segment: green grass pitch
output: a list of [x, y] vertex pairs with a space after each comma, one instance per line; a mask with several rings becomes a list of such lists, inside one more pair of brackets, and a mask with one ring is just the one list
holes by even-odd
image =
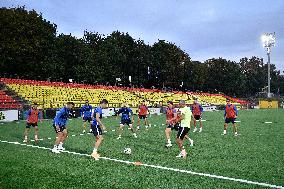
[[[176, 144], [170, 149], [165, 148], [164, 124], [165, 116], [151, 116], [150, 121], [153, 126], [147, 131], [143, 128], [138, 133], [138, 139], [134, 138], [129, 130], [125, 129], [122, 140], [116, 140], [117, 134], [111, 130], [118, 128], [119, 119], [107, 118], [103, 120], [109, 131], [104, 134], [105, 139], [100, 150], [101, 156], [123, 160], [145, 163], [155, 165], [223, 176], [276, 185], [284, 187], [284, 110], [241, 110], [238, 117], [241, 121], [238, 125], [240, 136], [234, 137], [231, 125], [226, 136], [221, 136], [223, 129], [222, 111], [204, 113], [204, 129], [202, 133], [190, 133], [191, 137], [195, 142], [193, 147], [186, 146], [188, 153], [187, 159], [179, 159], [175, 157], [179, 152]], [[95, 161], [89, 157], [64, 153], [58, 154], [53, 154], [48, 150], [34, 148], [30, 147], [4, 143], [0, 143], [0, 189], [13, 188], [27, 189], [34, 188], [121, 188], [129, 189], [134, 188], [237, 188], [266, 188], [256, 185], [207, 177], [141, 166], [135, 166], [103, 159]], [[67, 150], [91, 155], [94, 139], [93, 135], [80, 136], [81, 128], [81, 119], [72, 119], [68, 125], [69, 136], [64, 145]], [[0, 140], [22, 143], [25, 121], [0, 124]], [[36, 145], [52, 148], [55, 136], [50, 120], [40, 124], [40, 138], [44, 138]], [[124, 147], [130, 147], [133, 153], [129, 156], [122, 153]], [[172, 132], [172, 142], [174, 139], [177, 132]], [[265, 124], [264, 121], [271, 121], [273, 124]], [[33, 136], [33, 130], [30, 134], [30, 140]]]

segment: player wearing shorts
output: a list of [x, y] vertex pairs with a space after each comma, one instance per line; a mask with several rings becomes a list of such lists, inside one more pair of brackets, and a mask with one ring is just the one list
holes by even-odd
[[193, 132], [196, 132], [197, 130], [196, 126], [196, 122], [199, 121], [200, 127], [199, 132], [202, 132], [202, 128], [203, 128], [201, 120], [202, 116], [203, 109], [201, 105], [196, 101], [198, 100], [195, 100], [194, 103], [191, 108], [194, 119], [193, 126], [194, 124], [194, 128]]
[[63, 146], [63, 144], [68, 135], [66, 125], [67, 127], [67, 122], [69, 115], [70, 117], [71, 112], [70, 112], [72, 108], [73, 108], [75, 104], [72, 102], [68, 102], [66, 106], [62, 108], [57, 112], [55, 117], [53, 121], [53, 126], [56, 133], [57, 137], [55, 141], [54, 147], [52, 150], [53, 153], [61, 153], [59, 152], [66, 149]]
[[185, 102], [186, 101], [182, 100], [179, 102], [180, 110], [180, 123], [179, 132], [178, 130], [176, 141], [180, 150], [180, 154], [177, 156], [175, 157], [181, 157], [186, 158], [187, 154], [185, 149], [183, 145], [183, 141], [185, 137], [186, 137], [189, 132], [192, 119], [192, 113], [190, 109], [190, 108], [187, 107]]
[[91, 155], [95, 160], [99, 160], [100, 155], [98, 154], [98, 150], [103, 140], [103, 135], [102, 137], [103, 131], [104, 130], [106, 130], [106, 128], [102, 122], [101, 120], [102, 118], [103, 113], [102, 110], [106, 108], [108, 103], [109, 102], [105, 99], [104, 99], [100, 102], [100, 106], [97, 107], [94, 112], [93, 116], [93, 120], [91, 123], [92, 133], [94, 134], [95, 138], [96, 142], [95, 140], [93, 152]]
[[236, 118], [237, 118], [238, 112], [237, 107], [232, 104], [231, 104], [229, 99], [226, 100], [227, 104], [225, 107], [224, 114], [225, 123], [224, 124], [224, 131], [222, 135], [226, 135], [227, 133], [227, 128], [229, 123], [232, 123], [233, 125], [234, 135], [237, 136], [238, 136], [237, 129], [235, 122]]
[[117, 115], [121, 114], [121, 118], [119, 130], [118, 131], [119, 135], [117, 139], [121, 139], [121, 137], [123, 130], [124, 125], [127, 124], [130, 128], [133, 133], [133, 135], [136, 139], [137, 137], [137, 136], [133, 128], [134, 117], [133, 116], [133, 110], [132, 112], [131, 108], [127, 107], [127, 105], [128, 104], [124, 103], [122, 109], [121, 107], [117, 113], [116, 111], [116, 115]]
[[177, 118], [177, 113], [173, 106], [173, 102], [169, 101], [168, 104], [168, 106], [166, 110], [166, 122], [167, 128], [166, 126], [165, 133], [167, 142], [165, 146], [168, 147], [172, 147], [171, 138], [170, 140], [171, 131], [175, 129], [178, 130], [178, 123], [175, 122], [175, 121]]
[[[35, 142], [38, 142], [38, 122], [41, 115], [40, 112], [37, 107], [37, 104], [33, 104], [35, 105], [32, 105], [30, 110], [28, 111], [27, 116], [27, 121], [25, 130], [24, 135], [24, 141], [22, 142], [28, 142], [28, 136], [31, 126], [34, 128], [34, 138]], [[40, 120], [41, 122], [43, 121], [41, 120]]]
[[[92, 120], [92, 107], [93, 106], [89, 105], [89, 101], [88, 100], [84, 103], [86, 104], [82, 106], [80, 110], [82, 119], [83, 121], [83, 126], [82, 124], [83, 129], [83, 133], [87, 132], [85, 131], [86, 129], [86, 123], [89, 122], [89, 124]], [[92, 130], [90, 127], [90, 132], [92, 132]]]
[[143, 118], [146, 130], [148, 129], [148, 124], [149, 124], [147, 119], [147, 115], [149, 114], [148, 106], [147, 108], [145, 101], [142, 101], [141, 105], [138, 108], [138, 117], [137, 126], [137, 130], [140, 130], [140, 123]]

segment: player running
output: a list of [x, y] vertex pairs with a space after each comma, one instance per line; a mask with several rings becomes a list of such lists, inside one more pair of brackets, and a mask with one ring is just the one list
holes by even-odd
[[171, 139], [170, 138], [171, 132], [173, 129], [178, 130], [177, 126], [177, 122], [176, 124], [175, 122], [177, 118], [177, 112], [174, 108], [173, 106], [173, 102], [171, 101], [169, 101], [168, 104], [168, 106], [166, 110], [166, 122], [167, 128], [166, 126], [165, 133], [167, 142], [165, 146], [168, 147], [172, 147]]
[[95, 110], [93, 116], [93, 120], [91, 123], [92, 132], [94, 135], [96, 140], [94, 146], [93, 152], [91, 155], [95, 160], [99, 160], [100, 155], [99, 155], [97, 151], [100, 146], [102, 141], [103, 141], [103, 135], [102, 137], [103, 130], [106, 130], [106, 128], [102, 122], [101, 120], [102, 118], [103, 113], [102, 110], [107, 107], [108, 101], [105, 99], [103, 99], [100, 103], [100, 104]]
[[237, 107], [232, 104], [231, 104], [229, 99], [226, 100], [227, 104], [225, 107], [224, 116], [225, 120], [224, 127], [224, 131], [222, 135], [226, 135], [227, 133], [227, 128], [229, 123], [232, 123], [233, 125], [234, 135], [237, 136], [238, 136], [237, 129], [235, 122], [236, 118], [237, 118], [238, 112]]
[[68, 135], [67, 130], [67, 120], [71, 113], [71, 109], [73, 108], [75, 104], [72, 102], [68, 102], [66, 106], [60, 109], [57, 113], [53, 121], [53, 126], [57, 135], [55, 142], [54, 147], [52, 150], [53, 153], [61, 153], [59, 152], [66, 149], [63, 146], [63, 144]]
[[144, 119], [144, 122], [146, 130], [148, 130], [148, 126], [149, 124], [147, 119], [147, 115], [149, 114], [148, 106], [147, 108], [145, 101], [143, 100], [141, 104], [138, 108], [138, 117], [137, 126], [137, 130], [140, 130], [140, 123], [141, 119]]
[[137, 138], [137, 136], [133, 128], [134, 119], [133, 114], [133, 110], [132, 112], [131, 108], [127, 107], [127, 105], [128, 104], [124, 103], [122, 109], [121, 107], [117, 113], [116, 111], [116, 115], [122, 114], [121, 115], [121, 119], [120, 126], [118, 131], [119, 135], [117, 139], [121, 139], [121, 137], [123, 130], [124, 125], [126, 124], [130, 127], [134, 137]]
[[185, 137], [188, 133], [189, 132], [192, 119], [192, 113], [190, 109], [190, 108], [187, 107], [185, 102], [186, 101], [182, 100], [179, 102], [180, 108], [180, 112], [181, 114], [179, 120], [180, 118], [180, 126], [177, 135], [176, 141], [180, 150], [180, 154], [175, 157], [181, 157], [186, 158], [187, 154], [185, 149], [183, 145], [183, 141]]
[[[85, 105], [82, 106], [80, 110], [82, 119], [83, 119], [83, 126], [82, 124], [83, 129], [83, 133], [87, 132], [85, 131], [86, 129], [86, 123], [89, 122], [89, 124], [92, 120], [92, 107], [93, 106], [89, 105], [89, 101], [87, 100], [86, 99]], [[90, 127], [90, 132], [92, 132], [92, 130]]]
[[202, 132], [202, 128], [203, 128], [201, 119], [202, 117], [203, 107], [196, 101], [198, 100], [194, 100], [194, 103], [191, 108], [194, 119], [194, 128], [193, 132], [196, 132], [197, 130], [196, 126], [196, 122], [199, 121], [200, 127], [199, 132]]
[[[37, 104], [33, 104], [35, 105], [32, 105], [30, 110], [28, 111], [27, 116], [27, 122], [24, 134], [24, 140], [23, 142], [27, 143], [28, 141], [28, 136], [31, 126], [34, 127], [34, 138], [35, 142], [38, 142], [38, 122], [40, 117], [42, 117], [40, 112], [37, 107]], [[40, 121], [42, 122], [42, 118]]]

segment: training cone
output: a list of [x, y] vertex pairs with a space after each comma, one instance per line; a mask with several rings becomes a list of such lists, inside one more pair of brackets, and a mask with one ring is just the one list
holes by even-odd
[[139, 161], [133, 163], [135, 164], [133, 165], [137, 166], [141, 166], [143, 164]]

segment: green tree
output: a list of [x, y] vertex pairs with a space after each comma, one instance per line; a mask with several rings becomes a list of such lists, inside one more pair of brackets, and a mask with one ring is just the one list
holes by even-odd
[[56, 54], [56, 62], [54, 70], [55, 70], [54, 77], [62, 77], [63, 81], [68, 81], [68, 79], [74, 79], [78, 82], [85, 82], [90, 83], [95, 81], [96, 77], [99, 77], [97, 70], [99, 69], [95, 69], [94, 70], [95, 66], [92, 54], [92, 49], [84, 43], [84, 41], [76, 38], [70, 35], [60, 34], [56, 40], [56, 45], [57, 49]]
[[47, 68], [54, 50], [54, 44], [56, 36], [56, 25], [51, 23], [43, 18], [41, 14], [38, 14], [35, 10], [27, 11], [25, 7], [11, 8], [6, 8], [2, 7], [0, 10], [0, 41], [1, 39], [0, 48], [0, 59], [1, 65], [0, 73], [2, 76], [6, 75], [13, 77], [17, 76], [32, 79], [39, 79], [45, 77], [48, 72]]
[[187, 87], [189, 90], [194, 91], [198, 90], [199, 91], [207, 91], [208, 89], [207, 90], [206, 80], [208, 68], [205, 64], [198, 61], [192, 61], [188, 64], [187, 71], [187, 81], [188, 79]]
[[172, 43], [167, 42], [163, 40], [160, 40], [156, 43], [155, 43], [151, 49], [152, 59], [150, 66], [150, 82], [154, 85], [160, 87], [164, 86], [177, 88], [183, 83], [181, 82], [187, 83], [188, 79], [187, 74], [188, 76], [187, 69], [188, 65], [190, 62], [190, 57], [183, 51], [179, 47]]
[[211, 92], [220, 92], [231, 95], [240, 95], [243, 90], [244, 83], [244, 79], [243, 75], [241, 71], [240, 65], [232, 61], [221, 58], [215, 59], [214, 58], [206, 61], [205, 62], [205, 63], [207, 67], [207, 77], [206, 75], [207, 90]]

